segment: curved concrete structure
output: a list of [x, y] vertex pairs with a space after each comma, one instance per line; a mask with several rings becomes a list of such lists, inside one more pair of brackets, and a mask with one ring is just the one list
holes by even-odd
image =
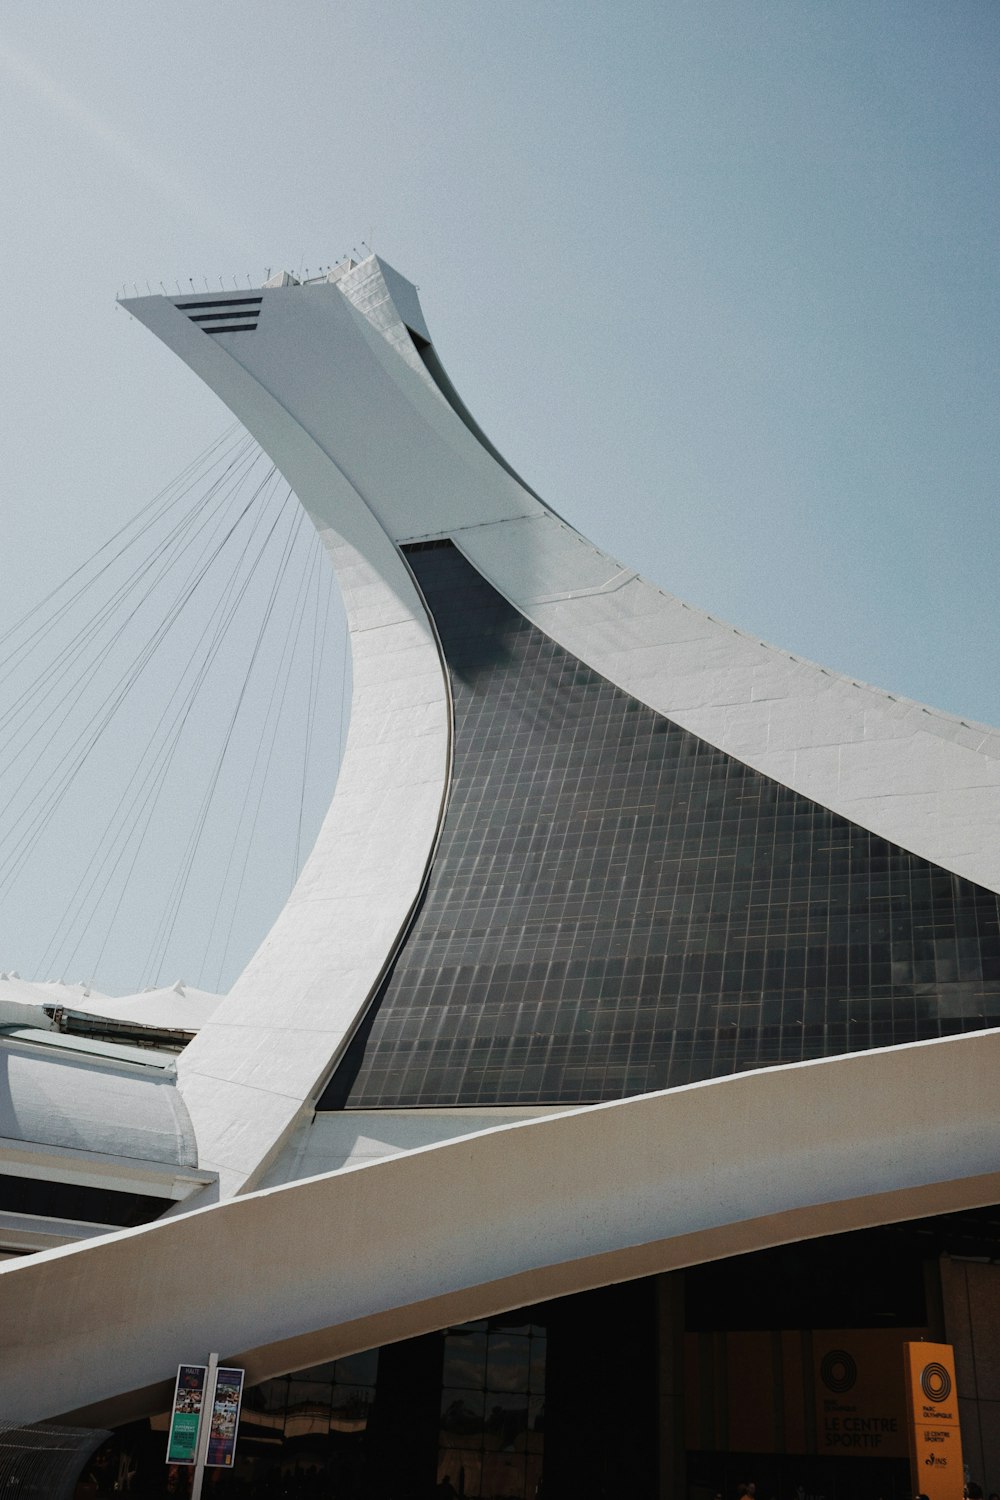
[[[997, 1201], [1000, 1196], [1000, 1117], [981, 1108], [1000, 1066], [1000, 1036], [994, 1033], [759, 1072], [490, 1130], [377, 1163], [237, 1198], [176, 1219], [44, 1255], [0, 1273], [0, 1321], [17, 1331], [6, 1345], [0, 1392], [11, 1421], [74, 1411], [74, 1420], [108, 1425], [164, 1407], [176, 1365], [206, 1347], [247, 1368], [250, 1381], [540, 1299], [804, 1238]], [[468, 1214], [469, 1183], [477, 1184], [477, 1214]]]
[[0, 1137], [30, 1145], [114, 1156], [181, 1167], [196, 1166], [196, 1145], [189, 1118], [172, 1080], [161, 1067], [144, 1067], [137, 1060], [131, 1064], [96, 1058], [83, 1052], [73, 1055], [32, 1044], [29, 1033], [0, 1042]]
[[[298, 286], [288, 278], [245, 297], [140, 298], [125, 304], [221, 396], [269, 452], [322, 532], [345, 593], [355, 666], [351, 738], [332, 810], [292, 898], [264, 946], [180, 1063], [180, 1079], [207, 1167], [219, 1172], [222, 1195], [258, 1182], [312, 1103], [374, 995], [395, 941], [403, 934], [430, 865], [449, 773], [447, 690], [430, 623], [398, 547], [447, 536], [496, 590], [551, 638], [638, 701], [779, 782], [949, 871], [1000, 891], [1000, 736], [829, 674], [690, 609], [600, 552], [545, 507], [496, 456], [446, 382], [412, 285], [374, 256], [333, 279]], [[273, 999], [277, 983], [282, 995], [280, 1020]]]
[[[291, 897], [264, 944], [180, 1061], [180, 1083], [197, 1132], [203, 1165], [218, 1173], [222, 1195], [240, 1189], [260, 1172], [324, 1080], [381, 976], [423, 888], [443, 808], [449, 763], [448, 690], [430, 623], [408, 571], [366, 502], [354, 462], [334, 447], [346, 414], [338, 415], [313, 361], [360, 341], [367, 375], [377, 382], [383, 341], [332, 286], [326, 294], [288, 301], [283, 292], [266, 293], [266, 310], [254, 337], [267, 375], [246, 367], [165, 298], [142, 299], [130, 308], [167, 342], [222, 396], [277, 463], [319, 531], [342, 591], [351, 640], [353, 680], [349, 734], [333, 803]], [[406, 471], [397, 454], [398, 483]]]
[[[159, 1222], [0, 1267], [0, 1315], [17, 1326], [0, 1371], [0, 1415], [21, 1422], [62, 1413], [104, 1423], [161, 1407], [175, 1365], [207, 1347], [246, 1364], [251, 1380], [537, 1300], [798, 1239], [996, 1202], [1000, 1196], [1000, 1116], [992, 1102], [1000, 1033], [989, 1028], [1000, 994], [1000, 736], [800, 662], [677, 601], [600, 552], [542, 504], [484, 438], [444, 375], [411, 285], [375, 258], [304, 286], [285, 276], [257, 292], [134, 300], [126, 305], [221, 396], [274, 459], [317, 526], [344, 592], [354, 663], [351, 728], [340, 780], [315, 849], [272, 933], [178, 1062], [178, 1086], [197, 1135], [199, 1169], [219, 1179]], [[500, 1057], [469, 1108], [416, 1111], [384, 1129], [377, 1111], [318, 1115], [366, 1046], [374, 1095], [393, 1067], [379, 1037], [393, 984], [403, 1017], [394, 1046], [424, 1047], [408, 1003], [449, 1051], [458, 1051], [458, 994], [483, 1013], [474, 1045]], [[562, 1087], [589, 1101], [568, 1037], [596, 1055], [625, 1053], [609, 1103], [562, 1109], [541, 1065], [531, 1107], [505, 1112], [528, 1039], [542, 1037]], [[664, 1022], [649, 996], [657, 958], [656, 1001], [677, 1005], [672, 1031], [711, 1080], [645, 1094], [628, 1087], [628, 1058], [664, 1046]], [[456, 558], [448, 642], [416, 549]], [[525, 758], [545, 743], [544, 783], [563, 777], [565, 801], [522, 813]], [[759, 1062], [778, 1027], [833, 1055], [770, 1069]], [[943, 1039], [879, 1049], [872, 1039], [896, 1008]], [[668, 879], [632, 880], [674, 836], [681, 851]], [[761, 961], [726, 975], [727, 941], [756, 941]], [[629, 847], [595, 873], [601, 829], [611, 824]], [[569, 971], [584, 951], [612, 964], [599, 981]], [[600, 706], [607, 759], [591, 758], [591, 703]], [[508, 962], [501, 939], [515, 929], [536, 960]], [[479, 967], [447, 947], [468, 932], [480, 935]], [[715, 838], [708, 887], [699, 889], [689, 869]], [[422, 1100], [436, 1101], [441, 1072], [429, 1048]], [[782, 888], [781, 902], [753, 904], [752, 880]], [[540, 870], [533, 910], [516, 864]], [[792, 841], [803, 828], [812, 863], [798, 867]], [[492, 907], [470, 878], [488, 864]], [[741, 1057], [735, 1038], [752, 1034], [757, 1053]], [[785, 966], [769, 990], [764, 960]], [[481, 621], [463, 637], [465, 604]], [[362, 1161], [303, 1179], [312, 1167]]]
[[41, 1250], [101, 1234], [110, 1225], [145, 1222], [160, 1215], [168, 1205], [202, 1192], [212, 1181], [212, 1175], [198, 1169], [196, 1144], [189, 1116], [176, 1086], [172, 1057], [149, 1049], [89, 1041], [24, 1024], [0, 1030], [0, 1256]]
[[[992, 889], [1000, 888], [1000, 857], [990, 833], [1000, 811], [1000, 733], [852, 681], [761, 642], [675, 599], [594, 547], [525, 488], [452, 406], [416, 352], [429, 338], [413, 286], [374, 257], [335, 282], [265, 290], [252, 339], [222, 332], [209, 339], [165, 298], [140, 298], [125, 304], [221, 394], [277, 461], [309, 510], [311, 501], [265, 423], [255, 419], [264, 388], [297, 423], [299, 444], [307, 434], [354, 490], [337, 496], [336, 526], [343, 528], [364, 509], [395, 544], [448, 535], [502, 595], [560, 644], [635, 697], [722, 748], [881, 835]], [[317, 371], [337, 378], [335, 403]]]

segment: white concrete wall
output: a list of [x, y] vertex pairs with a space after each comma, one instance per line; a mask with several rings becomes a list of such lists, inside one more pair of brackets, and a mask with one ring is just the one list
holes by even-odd
[[565, 1112], [561, 1106], [333, 1111], [303, 1117], [261, 1179], [260, 1187], [272, 1187], [352, 1166], [361, 1165], [487, 1129]]
[[162, 1409], [177, 1363], [215, 1351], [247, 1369], [250, 1380], [545, 1298], [780, 1243], [912, 1217], [993, 1203], [1000, 1197], [1000, 1119], [995, 1084], [1000, 1061], [1000, 1033], [986, 1032], [735, 1076], [479, 1132], [461, 1139], [234, 1199], [186, 1215], [0, 1266], [0, 1325], [4, 1330], [0, 1410], [8, 1420], [33, 1420], [88, 1406], [84, 1420], [119, 1421], [131, 1412]]

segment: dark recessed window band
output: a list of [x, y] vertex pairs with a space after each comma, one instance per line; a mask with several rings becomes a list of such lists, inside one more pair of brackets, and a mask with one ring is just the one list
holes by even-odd
[[262, 300], [261, 295], [253, 296], [215, 299], [205, 299], [183, 302], [175, 302], [174, 306], [180, 310], [199, 309], [205, 309], [217, 307], [260, 305]]
[[201, 330], [208, 334], [215, 335], [228, 332], [247, 331], [255, 331], [257, 327], [256, 323], [243, 324], [220, 327], [206, 327]]
[[1000, 905], [996, 894], [911, 854], [717, 749], [635, 700], [565, 651], [498, 595], [452, 545], [435, 541], [404, 548], [436, 623], [449, 671], [454, 705], [454, 762], [449, 804], [422, 906], [379, 994], [319, 1105], [321, 1109], [589, 1103], [774, 1065], [1000, 1026]]
[[34, 1216], [70, 1220], [78, 1222], [133, 1227], [156, 1220], [171, 1204], [171, 1199], [76, 1184], [0, 1174], [0, 1210]]

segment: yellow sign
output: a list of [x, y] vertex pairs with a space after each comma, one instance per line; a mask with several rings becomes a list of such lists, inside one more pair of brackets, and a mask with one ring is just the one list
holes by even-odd
[[813, 1333], [814, 1383], [816, 1402], [816, 1452], [831, 1456], [855, 1458], [904, 1458], [908, 1455], [905, 1395], [899, 1367], [900, 1332], [893, 1330], [833, 1330]]
[[911, 1342], [903, 1344], [908, 1412], [910, 1454], [914, 1491], [933, 1500], [962, 1500], [964, 1478], [953, 1351], [951, 1345]]

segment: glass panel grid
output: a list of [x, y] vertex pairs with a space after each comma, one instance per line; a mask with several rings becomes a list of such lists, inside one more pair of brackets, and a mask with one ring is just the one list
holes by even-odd
[[451, 673], [455, 718], [453, 783], [443, 833], [423, 905], [368, 1023], [320, 1106], [362, 1108], [590, 1102], [615, 1098], [749, 1069], [978, 1029], [1000, 1023], [1000, 914], [996, 895], [904, 851], [725, 754], [639, 703], [576, 660], [509, 606], [452, 546], [436, 546], [409, 556], [434, 616]]
[[438, 1463], [438, 1480], [442, 1494], [457, 1493], [473, 1500], [530, 1500], [540, 1479], [544, 1436], [544, 1407], [546, 1331], [528, 1324], [517, 1330], [505, 1327], [499, 1318], [487, 1330], [481, 1325], [458, 1325], [445, 1334]]

